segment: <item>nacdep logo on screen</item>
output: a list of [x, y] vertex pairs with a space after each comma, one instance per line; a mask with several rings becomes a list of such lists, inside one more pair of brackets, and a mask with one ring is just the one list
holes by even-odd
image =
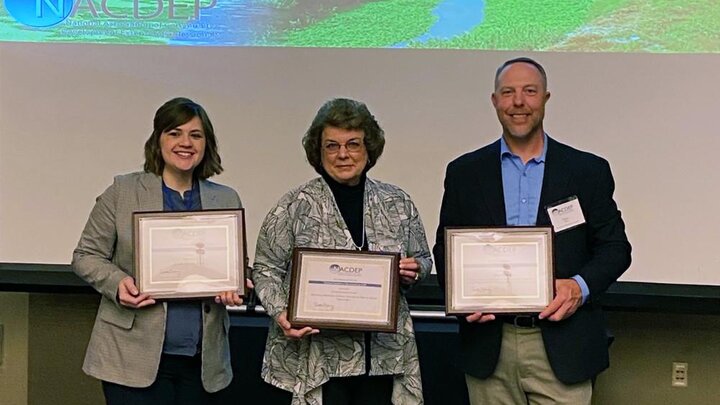
[[5, 0], [4, 3], [6, 8], [12, 17], [22, 24], [34, 27], [49, 27], [58, 24], [67, 18], [71, 13], [73, 9], [73, 0]]

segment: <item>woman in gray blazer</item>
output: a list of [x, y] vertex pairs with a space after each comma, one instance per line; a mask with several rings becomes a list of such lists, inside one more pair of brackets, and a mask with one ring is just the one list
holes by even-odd
[[186, 98], [175, 98], [162, 105], [155, 114], [153, 131], [146, 143], [144, 171], [117, 176], [112, 184], [97, 200], [74, 252], [72, 265], [75, 272], [97, 290], [102, 296], [83, 367], [87, 374], [101, 379], [107, 404], [195, 404], [208, 403], [211, 394], [228, 386], [232, 378], [228, 338], [229, 320], [225, 305], [238, 305], [243, 302], [236, 291], [229, 291], [207, 300], [171, 301], [157, 303], [151, 296], [139, 293], [134, 281], [132, 213], [138, 211], [172, 211], [239, 208], [242, 204], [234, 189], [208, 181], [209, 177], [223, 171], [212, 124], [201, 106]]

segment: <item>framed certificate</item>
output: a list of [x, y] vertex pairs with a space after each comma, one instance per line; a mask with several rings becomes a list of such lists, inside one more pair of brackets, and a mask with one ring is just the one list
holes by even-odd
[[554, 299], [553, 242], [553, 232], [551, 227], [502, 227], [500, 228], [445, 228], [446, 260], [446, 313], [451, 314], [465, 314], [474, 312], [495, 313], [539, 313]]
[[225, 291], [235, 291], [244, 296], [245, 263], [246, 251], [244, 209], [227, 210], [164, 212], [145, 212], [133, 214], [134, 255], [136, 284], [140, 292], [149, 294], [155, 299], [210, 297]]
[[296, 248], [293, 253], [293, 259], [291, 285], [288, 310], [288, 320], [295, 328], [309, 326], [317, 328], [389, 332], [396, 332], [399, 286], [399, 253], [371, 252], [301, 248]]

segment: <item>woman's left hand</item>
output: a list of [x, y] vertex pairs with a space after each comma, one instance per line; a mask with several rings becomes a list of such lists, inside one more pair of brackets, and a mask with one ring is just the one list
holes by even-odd
[[400, 259], [399, 265], [400, 269], [399, 272], [401, 276], [401, 281], [405, 284], [412, 284], [417, 283], [420, 279], [420, 267], [416, 259], [412, 257]]
[[218, 304], [222, 304], [226, 306], [230, 305], [231, 306], [237, 306], [242, 304], [243, 302], [242, 298], [239, 295], [237, 291], [226, 291], [221, 293], [215, 297], [215, 302]]

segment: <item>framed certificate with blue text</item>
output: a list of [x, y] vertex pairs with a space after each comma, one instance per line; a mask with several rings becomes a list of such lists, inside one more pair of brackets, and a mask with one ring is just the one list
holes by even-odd
[[296, 328], [308, 326], [319, 329], [334, 329], [387, 332], [396, 333], [399, 287], [399, 253], [375, 252], [368, 252], [349, 250], [334, 250], [303, 248], [295, 248], [293, 254], [291, 285], [288, 309], [288, 321]]
[[244, 295], [246, 258], [246, 241], [243, 209], [223, 210], [166, 212], [138, 212], [133, 214], [135, 274], [137, 289], [156, 299], [164, 299], [210, 297], [226, 291], [238, 291], [239, 295]]
[[453, 228], [448, 226], [445, 230], [446, 264], [445, 284], [446, 314], [466, 314], [475, 312], [524, 314], [541, 312], [554, 298], [553, 229], [550, 227]]

